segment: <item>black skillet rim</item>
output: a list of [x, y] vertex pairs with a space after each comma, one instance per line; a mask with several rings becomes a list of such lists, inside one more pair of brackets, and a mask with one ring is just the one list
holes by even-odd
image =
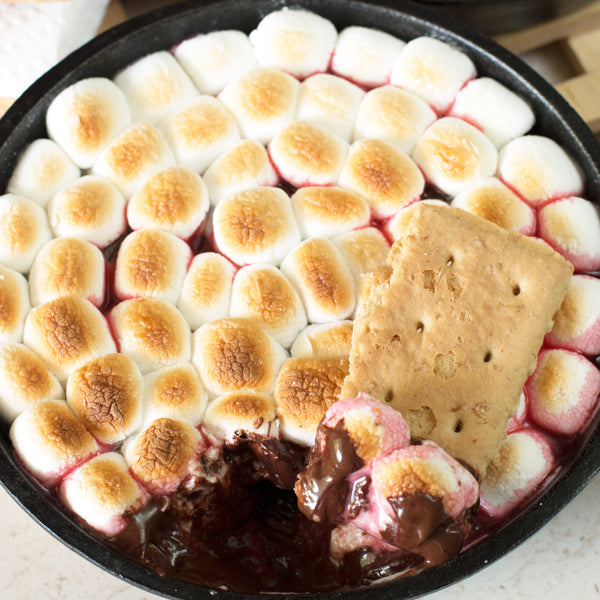
[[[44, 135], [43, 116], [50, 101], [61, 89], [81, 78], [94, 75], [111, 77], [120, 68], [148, 52], [169, 47], [196, 32], [228, 27], [246, 29], [240, 22], [254, 24], [267, 13], [285, 6], [308, 8], [332, 19], [340, 29], [349, 24], [361, 24], [387, 30], [406, 39], [420, 35], [432, 35], [460, 47], [472, 57], [480, 73], [496, 77], [527, 97], [534, 107], [537, 120], [536, 129], [557, 139], [582, 167], [587, 182], [586, 197], [600, 205], [600, 144], [579, 116], [551, 86], [512, 54], [449, 17], [408, 1], [380, 0], [378, 4], [349, 0], [229, 0], [218, 2], [188, 0], [138, 17], [109, 30], [70, 55], [31, 86], [0, 121], [0, 189], [4, 189], [19, 152], [27, 142]], [[533, 500], [520, 514], [497, 533], [451, 561], [414, 577], [379, 583], [368, 588], [302, 596], [322, 600], [395, 600], [418, 597], [456, 582], [500, 558], [538, 530], [583, 489], [600, 468], [600, 430], [597, 417], [588, 430], [587, 438], [567, 470], [556, 476], [540, 497]], [[219, 600], [264, 599], [265, 595], [244, 595], [206, 588], [168, 577], [163, 577], [112, 550], [86, 529], [81, 527], [63, 512], [54, 498], [24, 473], [12, 451], [6, 425], [0, 425], [0, 483], [21, 507], [55, 537], [76, 552], [120, 579], [166, 597], [184, 600], [211, 598]], [[288, 598], [290, 594], [270, 594], [274, 598]], [[410, 35], [399, 35], [408, 28]], [[118, 62], [111, 54], [118, 53]]]

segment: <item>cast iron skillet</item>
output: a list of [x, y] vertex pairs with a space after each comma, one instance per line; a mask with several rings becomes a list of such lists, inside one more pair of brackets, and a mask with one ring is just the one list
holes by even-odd
[[[193, 0], [149, 13], [106, 32], [68, 57], [39, 80], [17, 101], [0, 122], [0, 193], [4, 190], [20, 151], [34, 139], [45, 136], [44, 115], [51, 100], [65, 87], [83, 78], [93, 76], [113, 76], [118, 70], [149, 52], [168, 48], [192, 34], [218, 29], [233, 28], [250, 31], [264, 15], [283, 6], [304, 7], [331, 19], [339, 29], [352, 24], [376, 27], [406, 40], [421, 35], [431, 35], [449, 42], [465, 51], [475, 62], [479, 73], [494, 77], [524, 95], [535, 109], [537, 122], [534, 132], [548, 135], [558, 141], [579, 163], [587, 180], [586, 198], [600, 204], [600, 145], [580, 118], [552, 88], [519, 60], [493, 43], [466, 28], [421, 6], [404, 2], [395, 9], [392, 0], [381, 0], [381, 6], [348, 0], [229, 0], [215, 4]], [[413, 598], [445, 586], [473, 573], [506, 553], [536, 531], [577, 494], [600, 468], [600, 430], [596, 417], [570, 465], [555, 477], [542, 496], [535, 499], [511, 522], [492, 537], [485, 539], [451, 561], [415, 577], [377, 584], [369, 588], [318, 595], [319, 600], [375, 599], [379, 600]], [[13, 455], [6, 425], [0, 423], [0, 482], [21, 506], [67, 546], [118, 577], [165, 596], [184, 600], [195, 599], [239, 600], [242, 596], [222, 591], [213, 591], [168, 577], [162, 577], [117, 553], [65, 515], [52, 497], [26, 475]], [[275, 594], [274, 599], [287, 597]]]

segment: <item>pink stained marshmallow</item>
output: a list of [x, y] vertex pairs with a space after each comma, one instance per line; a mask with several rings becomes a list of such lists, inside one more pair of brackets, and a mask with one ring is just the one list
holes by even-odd
[[594, 364], [578, 353], [565, 350], [543, 350], [538, 357], [538, 363], [535, 371], [526, 384], [526, 388], [529, 399], [529, 410], [532, 421], [545, 430], [561, 435], [570, 435], [580, 432], [588, 423], [600, 391], [600, 372]]
[[538, 234], [558, 252], [573, 264], [576, 271], [592, 271], [600, 269], [600, 213], [598, 209], [592, 202], [577, 196], [563, 198], [545, 206], [538, 211]]
[[518, 506], [533, 496], [543, 481], [555, 466], [555, 457], [548, 438], [540, 431], [532, 427], [525, 427], [509, 434], [503, 441], [496, 458], [488, 468], [486, 475], [481, 484], [480, 504], [482, 509], [492, 518], [501, 518], [507, 515]]

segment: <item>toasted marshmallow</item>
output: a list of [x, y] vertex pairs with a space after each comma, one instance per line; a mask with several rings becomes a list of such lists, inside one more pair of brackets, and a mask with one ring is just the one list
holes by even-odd
[[243, 137], [265, 144], [284, 126], [291, 121], [295, 113], [300, 84], [297, 80], [285, 73], [274, 69], [256, 68], [239, 77], [232, 79], [218, 97], [234, 114]]
[[427, 103], [414, 93], [389, 85], [374, 89], [367, 93], [360, 106], [356, 120], [354, 132], [354, 140], [373, 138], [382, 140], [394, 146], [406, 154], [411, 154], [418, 140], [425, 131], [437, 118], [435, 113]]
[[272, 165], [266, 150], [263, 145], [251, 140], [243, 140], [218, 157], [207, 169], [202, 176], [208, 190], [211, 203], [214, 206], [227, 196], [242, 191], [261, 186], [275, 186], [280, 179]]
[[99, 308], [103, 303], [105, 295], [105, 261], [102, 253], [96, 246], [76, 238], [65, 238], [53, 239], [40, 249], [33, 263], [29, 276], [29, 287], [32, 305], [36, 306], [64, 296], [79, 296], [87, 299]]
[[82, 168], [90, 168], [95, 162], [104, 146], [131, 122], [129, 105], [125, 96], [118, 86], [107, 78], [95, 77], [78, 81], [61, 92], [51, 103], [46, 114], [46, 122], [48, 133], [66, 152], [76, 165]]
[[13, 421], [21, 412], [41, 402], [64, 397], [64, 390], [56, 378], [50, 373], [40, 358], [24, 345], [18, 343], [0, 345], [0, 376], [3, 382], [0, 392], [0, 417], [9, 422]]
[[171, 167], [152, 176], [145, 183], [134, 195], [130, 200], [127, 207], [127, 217], [130, 227], [135, 230], [146, 228], [155, 228], [164, 230], [184, 239], [189, 238], [200, 226], [204, 220], [208, 211], [209, 205], [208, 193], [202, 179], [194, 172], [182, 167]]
[[175, 47], [174, 54], [201, 93], [215, 95], [221, 91], [230, 80], [257, 66], [253, 48], [247, 35], [241, 31], [235, 30], [221, 30], [195, 36], [187, 39]]
[[160, 127], [164, 134], [167, 141], [173, 150], [178, 164], [182, 166], [198, 172], [203, 172], [217, 157], [240, 141], [240, 133], [233, 115], [220, 100], [211, 96], [204, 95], [195, 99], [161, 123]]
[[7, 267], [0, 265], [0, 343], [14, 343], [22, 341], [24, 323], [30, 308], [30, 301], [27, 280], [19, 273]]
[[287, 195], [280, 188], [260, 187], [234, 194], [221, 201], [215, 208], [213, 215], [214, 241], [219, 251], [237, 265], [260, 263], [279, 265], [282, 260], [301, 239], [293, 214], [290, 201]]
[[423, 171], [427, 179], [440, 190], [451, 196], [455, 196], [469, 185], [494, 174], [498, 163], [498, 153], [495, 146], [481, 131], [464, 121], [453, 117], [445, 117], [437, 121], [427, 129], [416, 145], [413, 155], [415, 161]]
[[48, 400], [26, 410], [15, 419], [10, 430], [10, 438], [17, 454], [27, 469], [43, 483], [48, 486], [55, 486], [66, 474], [98, 451], [98, 445], [93, 437], [73, 414], [64, 400]]
[[525, 235], [534, 235], [536, 228], [536, 215], [534, 210], [522, 200], [500, 180], [494, 177], [490, 177], [474, 183], [463, 190], [452, 200], [451, 205], [477, 215], [505, 229], [518, 232]]
[[120, 453], [108, 452], [96, 456], [69, 474], [61, 483], [60, 496], [65, 505], [95, 529], [110, 537], [117, 535], [127, 527], [128, 521], [127, 517], [137, 513], [146, 503], [147, 495], [139, 486], [129, 472], [127, 464]]
[[594, 364], [578, 353], [554, 348], [553, 350], [542, 350], [538, 358], [536, 370], [526, 383], [526, 390], [529, 401], [529, 414], [534, 423], [546, 430], [561, 435], [572, 435], [580, 432], [588, 425], [592, 411], [597, 402], [600, 391], [600, 372]]
[[341, 254], [331, 241], [323, 238], [312, 238], [303, 242], [292, 251], [282, 262], [281, 269], [298, 291], [305, 307], [309, 322], [318, 323], [347, 318], [351, 315], [355, 305], [355, 286], [353, 277]]
[[80, 171], [67, 155], [64, 150], [51, 140], [42, 138], [34, 141], [26, 148], [19, 158], [16, 166], [7, 185], [8, 192], [24, 196], [45, 207], [53, 195], [61, 188], [79, 177]]
[[117, 350], [103, 314], [92, 304], [83, 298], [75, 296], [68, 296], [55, 299], [32, 309], [25, 320], [23, 339], [25, 344], [38, 354], [61, 383], [65, 382], [70, 374], [87, 362]]
[[234, 443], [238, 440], [251, 436], [278, 438], [279, 426], [274, 401], [270, 395], [249, 390], [241, 390], [232, 392], [219, 396], [208, 404], [202, 424], [203, 428], [217, 438], [229, 443]]
[[124, 239], [117, 254], [114, 286], [118, 298], [123, 299], [142, 296], [159, 298], [173, 304], [177, 303], [181, 286], [191, 259], [191, 249], [186, 243], [171, 233], [157, 229], [144, 229], [131, 233]]
[[478, 126], [490, 139], [499, 148], [509, 141], [525, 134], [532, 128], [535, 122], [535, 116], [532, 109], [528, 103], [516, 93], [510, 90], [494, 79], [487, 77], [481, 77], [468, 82], [466, 86], [458, 92], [449, 114], [466, 120]]
[[399, 55], [406, 45], [405, 42], [389, 34], [379, 30], [360, 26], [350, 26], [341, 31], [338, 37], [331, 63], [331, 71], [367, 88], [384, 85], [388, 83], [394, 65]]
[[40, 248], [52, 238], [45, 210], [40, 205], [25, 197], [16, 194], [8, 193], [0, 197], [0, 264], [24, 274], [28, 273], [35, 257]]
[[134, 123], [112, 141], [103, 151], [91, 170], [93, 174], [104, 176], [113, 182], [125, 197], [129, 198], [138, 190], [148, 177], [162, 170], [175, 165], [175, 158], [162, 133], [155, 126], [145, 123]]
[[133, 359], [144, 374], [158, 368], [189, 362], [191, 355], [191, 333], [186, 321], [176, 308], [170, 304], [157, 298], [136, 298], [121, 302], [111, 310], [109, 318], [119, 346], [119, 350]]
[[308, 78], [301, 84], [295, 118], [315, 124], [333, 133], [349, 143], [352, 138], [355, 122], [359, 107], [364, 95], [364, 91], [356, 85], [342, 78], [331, 74], [319, 73]]
[[337, 37], [337, 31], [330, 21], [312, 12], [287, 8], [283, 10], [271, 12], [262, 19], [255, 30], [249, 35], [258, 63], [262, 66], [279, 69], [302, 79], [312, 74], [327, 71]]
[[134, 476], [150, 493], [158, 495], [166, 495], [175, 492], [181, 483], [189, 473], [202, 448], [199, 431], [188, 423], [174, 419], [166, 418], [160, 418], [151, 422], [142, 432], [126, 441], [122, 450]]
[[275, 401], [283, 438], [304, 446], [314, 445], [317, 427], [331, 405], [339, 399], [342, 383], [348, 372], [348, 359], [339, 357], [297, 357], [286, 360], [278, 376], [275, 391]]
[[552, 470], [555, 464], [555, 460], [552, 448], [545, 435], [532, 427], [526, 427], [509, 434], [501, 443], [497, 456], [488, 468], [481, 484], [481, 507], [491, 518], [500, 518], [505, 516], [537, 491], [540, 484]]
[[257, 322], [267, 334], [271, 336], [285, 348], [289, 348], [296, 336], [307, 324], [306, 314], [302, 303], [295, 289], [279, 269], [270, 265], [253, 265], [241, 268], [236, 275], [233, 283], [230, 312], [231, 316], [246, 318]]
[[592, 356], [600, 354], [600, 280], [595, 277], [580, 275], [574, 275], [563, 299], [561, 306], [553, 318], [554, 324], [552, 331], [546, 337], [546, 343], [552, 346], [580, 352]]
[[282, 178], [296, 187], [302, 187], [308, 185], [330, 185], [336, 183], [348, 152], [348, 144], [336, 135], [320, 127], [304, 121], [294, 121], [286, 126], [275, 135], [269, 146], [269, 152], [274, 164]]
[[570, 261], [576, 270], [587, 271], [600, 270], [600, 213], [597, 207], [589, 201], [579, 197], [571, 197], [556, 201], [541, 208], [538, 212], [538, 231], [540, 236], [558, 252]]
[[135, 120], [157, 123], [178, 109], [191, 98], [199, 93], [188, 76], [172, 55], [165, 51], [161, 51], [146, 55], [117, 74], [114, 81], [123, 91], [130, 105], [132, 117]]
[[123, 196], [110, 180], [97, 176], [89, 175], [80, 178], [60, 190], [50, 201], [47, 207], [49, 223], [53, 233], [57, 237], [74, 237], [91, 243], [101, 248], [105, 248], [125, 232], [127, 225], [125, 200]]
[[352, 337], [353, 323], [351, 320], [342, 320], [319, 324], [313, 324], [309, 325], [302, 331], [298, 335], [291, 346], [290, 353], [292, 357], [304, 356], [327, 357], [343, 357], [348, 358], [350, 353]]
[[355, 277], [361, 274], [369, 272], [381, 266], [385, 265], [390, 246], [384, 236], [377, 228], [371, 227], [367, 227], [359, 230], [342, 233], [332, 239], [333, 244], [338, 248], [350, 270]]
[[69, 376], [66, 387], [66, 398], [71, 410], [90, 432], [101, 442], [112, 445], [123, 440], [141, 425], [143, 401], [143, 382], [140, 370], [131, 358], [122, 353], [111, 353], [91, 361], [80, 367]]
[[554, 141], [546, 137], [534, 135], [526, 135], [515, 139], [507, 143], [500, 151], [498, 169], [500, 178], [512, 188], [524, 199], [534, 207], [538, 207], [554, 199], [567, 196], [581, 194], [584, 186], [583, 177], [579, 169], [571, 157]]
[[405, 227], [410, 221], [411, 215], [411, 211], [421, 202], [428, 204], [438, 205], [442, 206], [448, 203], [438, 199], [426, 199], [424, 200], [420, 200], [411, 204], [398, 212], [386, 223], [385, 229], [389, 236], [395, 241], [401, 238], [404, 232]]
[[466, 54], [456, 49], [449, 44], [430, 37], [419, 37], [410, 41], [402, 51], [394, 65], [390, 78], [390, 83], [412, 91], [429, 103], [439, 113], [444, 113], [453, 101], [457, 93], [469, 79], [473, 79], [476, 75], [475, 66]]
[[206, 408], [206, 394], [197, 371], [189, 362], [178, 365], [164, 368], [148, 373], [144, 378], [144, 398], [145, 404], [143, 422], [148, 423], [162, 417], [166, 417], [186, 422], [194, 426], [198, 425], [202, 419]]
[[235, 269], [229, 261], [219, 254], [210, 252], [206, 252], [195, 256], [183, 281], [178, 304], [178, 308], [186, 319], [191, 329], [195, 330], [204, 323], [229, 316], [231, 290]]
[[302, 238], [317, 237], [330, 238], [340, 233], [365, 226], [369, 223], [371, 215], [369, 206], [366, 200], [358, 194], [347, 189], [334, 186], [310, 186], [298, 189], [291, 198], [292, 207]]
[[367, 139], [354, 142], [350, 148], [348, 157], [339, 178], [339, 185], [351, 189], [364, 197], [372, 208], [373, 214], [376, 218], [384, 218], [390, 216], [417, 199], [423, 191], [425, 183], [422, 173], [412, 159], [389, 144], [379, 140]]
[[215, 395], [247, 389], [259, 392], [272, 393], [278, 371], [286, 357], [286, 352], [276, 341], [265, 333], [257, 323], [244, 319], [227, 318], [207, 323], [194, 332], [193, 339], [194, 346], [192, 362], [197, 368], [206, 389]]

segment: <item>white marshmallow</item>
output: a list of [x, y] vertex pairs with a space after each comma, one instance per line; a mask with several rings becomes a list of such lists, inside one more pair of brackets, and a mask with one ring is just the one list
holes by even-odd
[[186, 319], [191, 329], [195, 330], [204, 323], [229, 316], [230, 301], [232, 284], [235, 273], [235, 267], [219, 253], [206, 252], [195, 256], [191, 263], [182, 285], [178, 308]]
[[138, 485], [128, 470], [128, 466], [122, 455], [114, 452], [108, 452], [96, 456], [69, 474], [62, 482], [60, 490], [60, 497], [66, 506], [95, 529], [109, 537], [117, 535], [127, 527], [128, 517], [138, 512], [146, 502], [148, 496]]
[[330, 131], [346, 141], [351, 141], [358, 110], [365, 91], [357, 86], [342, 78], [331, 74], [319, 73], [308, 78], [301, 84], [295, 118], [299, 120], [307, 121]]
[[310, 186], [298, 189], [291, 198], [292, 207], [302, 238], [317, 237], [330, 238], [346, 231], [366, 226], [370, 220], [371, 214], [369, 206], [366, 200], [358, 194], [350, 190], [334, 186]]
[[129, 105], [122, 91], [109, 79], [97, 77], [81, 80], [62, 91], [51, 103], [46, 114], [46, 123], [49, 136], [63, 148], [76, 165], [82, 168], [90, 168], [96, 161], [102, 148], [108, 143], [131, 122]]
[[102, 252], [95, 246], [87, 242], [74, 238], [65, 237], [52, 240], [40, 249], [33, 263], [29, 276], [29, 287], [32, 306], [40, 305], [60, 297], [75, 295], [85, 298], [97, 307], [101, 307], [105, 298], [105, 262]]
[[262, 19], [255, 30], [248, 35], [254, 48], [257, 61], [262, 66], [279, 69], [301, 79], [318, 72], [323, 72], [327, 70], [337, 37], [337, 31], [330, 21], [312, 12], [287, 8], [282, 10], [271, 12]]
[[27, 281], [23, 275], [3, 265], [0, 265], [0, 343], [14, 343], [22, 341], [23, 330], [25, 319], [31, 307]]
[[253, 48], [247, 35], [241, 31], [233, 30], [221, 30], [195, 36], [187, 39], [175, 47], [174, 54], [201, 93], [215, 95], [221, 91], [230, 80], [257, 66]]
[[236, 275], [233, 282], [230, 313], [232, 317], [240, 317], [250, 319], [258, 323], [263, 329], [267, 333], [285, 348], [289, 348], [296, 336], [307, 324], [306, 314], [298, 293], [279, 269], [270, 265], [252, 265], [241, 268]]
[[104, 248], [108, 246], [125, 232], [127, 226], [125, 214], [126, 210], [125, 199], [112, 182], [102, 177], [87, 174], [61, 189], [50, 201], [47, 207], [48, 218], [51, 229], [56, 237], [73, 237], [94, 244], [100, 248]]
[[525, 134], [532, 128], [535, 122], [535, 116], [529, 104], [516, 93], [510, 90], [494, 79], [487, 77], [481, 77], [468, 82], [466, 86], [459, 91], [449, 114], [466, 120], [480, 127], [496, 146], [500, 148], [509, 141]]
[[23, 344], [0, 344], [0, 374], [3, 384], [0, 390], [0, 417], [9, 422], [13, 421], [21, 412], [41, 402], [64, 397], [64, 390], [58, 381], [48, 370], [41, 359]]
[[278, 175], [274, 169], [264, 146], [252, 140], [243, 140], [218, 157], [207, 169], [202, 176], [208, 192], [213, 207], [228, 195], [256, 187], [265, 186], [275, 186], [279, 180]]
[[387, 84], [396, 60], [406, 45], [405, 42], [389, 34], [379, 30], [360, 26], [350, 26], [341, 31], [338, 37], [331, 63], [332, 72], [342, 76], [364, 87], [371, 88]]
[[367, 93], [361, 104], [357, 115], [354, 133], [354, 140], [369, 138], [380, 139], [394, 146], [401, 151], [407, 154], [411, 154], [418, 140], [425, 131], [437, 118], [435, 113], [426, 102], [414, 93], [389, 85], [374, 89]]
[[178, 301], [181, 285], [192, 257], [190, 248], [184, 241], [172, 234], [158, 229], [143, 229], [130, 233], [123, 241], [116, 257], [114, 288], [118, 299], [124, 299], [143, 296], [159, 298], [175, 305]]
[[179, 165], [201, 173], [221, 154], [240, 141], [240, 133], [233, 115], [225, 105], [218, 99], [211, 96], [204, 95], [196, 98], [188, 103], [161, 123], [160, 127], [167, 141], [174, 152], [176, 160]]
[[73, 414], [64, 400], [49, 400], [40, 403], [22, 412], [14, 421], [10, 430], [10, 438], [17, 454], [27, 469], [44, 484], [50, 487], [55, 485], [71, 470], [98, 452], [98, 445], [93, 437]]
[[214, 241], [219, 251], [237, 265], [256, 263], [263, 263], [278, 266], [283, 259], [300, 240], [300, 234], [293, 215], [290, 200], [283, 190], [278, 188], [260, 187], [230, 195], [216, 206], [213, 215]]
[[338, 235], [331, 240], [341, 253], [352, 274], [356, 277], [361, 274], [369, 272], [381, 266], [386, 264], [386, 260], [390, 246], [384, 236], [379, 229], [372, 227], [368, 227], [347, 232]]
[[447, 43], [431, 37], [419, 37], [410, 41], [402, 51], [394, 65], [390, 78], [390, 83], [412, 91], [425, 100], [440, 114], [446, 112], [458, 92], [468, 80], [473, 79], [476, 75], [476, 68], [468, 56]]
[[576, 271], [594, 271], [600, 269], [600, 213], [597, 206], [589, 201], [579, 197], [571, 197], [558, 200], [542, 207], [538, 212], [538, 229], [540, 237], [550, 244], [553, 248], [572, 263]]
[[67, 155], [64, 150], [51, 140], [42, 138], [34, 141], [25, 149], [19, 158], [7, 186], [8, 192], [24, 196], [45, 207], [52, 196], [61, 188], [79, 177], [80, 171]]
[[349, 319], [320, 324], [313, 324], [309, 325], [302, 331], [298, 335], [291, 346], [290, 353], [292, 357], [305, 356], [330, 357], [344, 357], [348, 358], [350, 353], [353, 327], [353, 322]]
[[300, 84], [297, 80], [285, 73], [274, 69], [256, 68], [239, 77], [232, 79], [223, 90], [218, 97], [234, 114], [243, 137], [267, 144], [280, 129], [292, 120], [295, 113]]
[[231, 443], [250, 436], [279, 439], [279, 426], [273, 396], [249, 390], [242, 390], [224, 394], [209, 402], [202, 423], [203, 428], [218, 439]]
[[40, 248], [52, 238], [45, 210], [38, 204], [23, 196], [10, 193], [0, 196], [0, 264], [24, 274], [28, 273], [35, 257]]
[[148, 177], [162, 170], [175, 165], [175, 158], [161, 132], [155, 126], [145, 123], [134, 123], [112, 141], [103, 151], [92, 169], [92, 174], [101, 175], [112, 181], [124, 196], [128, 199], [138, 190]]
[[511, 433], [516, 430], [526, 425], [527, 417], [527, 411], [528, 403], [527, 398], [523, 390], [520, 396], [519, 404], [515, 413], [509, 420], [506, 432]]
[[142, 422], [143, 394], [143, 382], [140, 370], [131, 358], [122, 353], [111, 353], [92, 360], [77, 369], [69, 376], [66, 387], [66, 396], [69, 407], [90, 433], [102, 443], [112, 445], [121, 441], [138, 429]]
[[481, 131], [464, 121], [453, 117], [445, 117], [438, 120], [428, 128], [418, 142], [413, 152], [413, 157], [429, 181], [441, 191], [451, 196], [455, 196], [469, 185], [494, 174], [498, 163], [498, 153], [495, 146]]
[[402, 236], [406, 225], [410, 220], [411, 210], [421, 202], [428, 204], [443, 206], [447, 205], [447, 203], [438, 199], [423, 199], [425, 200], [420, 200], [409, 205], [401, 210], [396, 214], [386, 223], [385, 230], [392, 240], [396, 241]]
[[115, 76], [114, 81], [123, 91], [130, 105], [132, 117], [135, 120], [157, 123], [174, 112], [189, 100], [199, 93], [188, 76], [172, 55], [164, 50], [150, 54], [146, 55], [124, 69]]
[[196, 427], [202, 419], [206, 408], [207, 396], [197, 371], [189, 362], [179, 365], [163, 368], [146, 374], [144, 378], [144, 423], [148, 423], [162, 417], [166, 417], [186, 422]]
[[494, 177], [490, 177], [474, 183], [463, 190], [452, 200], [451, 205], [477, 215], [505, 229], [518, 232], [525, 235], [534, 235], [536, 228], [536, 215], [534, 210], [522, 200], [500, 180]]
[[338, 184], [354, 191], [364, 197], [371, 207], [374, 217], [381, 219], [388, 217], [419, 198], [423, 191], [425, 183], [422, 173], [412, 159], [388, 143], [374, 139], [367, 139], [354, 142], [350, 148], [348, 157], [340, 175]]
[[527, 135], [515, 139], [507, 143], [500, 151], [498, 169], [500, 178], [518, 193], [522, 197], [534, 207], [539, 207], [551, 200], [561, 197], [581, 194], [584, 186], [583, 177], [578, 167], [569, 155], [555, 142], [549, 138], [536, 135]]
[[144, 184], [131, 198], [127, 206], [127, 219], [132, 229], [153, 228], [161, 229], [186, 240], [195, 233], [204, 221], [209, 208], [209, 201], [207, 189], [199, 175], [194, 172], [182, 167], [171, 167], [153, 175]]
[[355, 306], [356, 295], [354, 279], [340, 252], [331, 241], [323, 238], [312, 238], [303, 242], [292, 251], [284, 260], [281, 265], [281, 270], [296, 288], [304, 304], [309, 322], [314, 323], [321, 323], [350, 317]]
[[55, 299], [32, 309], [26, 318], [23, 336], [24, 343], [43, 359], [49, 369], [61, 383], [65, 382], [70, 374], [85, 363], [116, 350], [115, 344], [104, 316], [93, 304], [83, 298], [75, 296], [68, 296]]
[[158, 368], [189, 362], [191, 357], [191, 333], [186, 321], [176, 308], [170, 304], [157, 298], [136, 298], [123, 301], [113, 308], [109, 315], [109, 321], [115, 334], [120, 351], [129, 356], [136, 362], [143, 374]]

